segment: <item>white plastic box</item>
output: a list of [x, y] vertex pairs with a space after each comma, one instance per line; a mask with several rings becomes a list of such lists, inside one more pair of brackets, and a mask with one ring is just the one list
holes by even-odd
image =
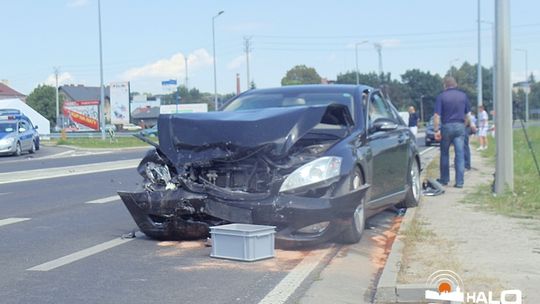
[[275, 227], [271, 226], [244, 224], [230, 224], [218, 226], [209, 227], [212, 239], [212, 248], [211, 257], [245, 261], [254, 261], [274, 257], [274, 243]]

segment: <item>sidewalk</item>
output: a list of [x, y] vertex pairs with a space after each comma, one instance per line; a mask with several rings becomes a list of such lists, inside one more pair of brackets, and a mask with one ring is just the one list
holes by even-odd
[[[472, 202], [467, 201], [466, 194], [475, 192], [477, 186], [491, 183], [493, 179], [494, 165], [482, 157], [475, 151], [471, 151], [473, 169], [466, 172], [464, 189], [445, 187], [446, 193], [436, 197], [423, 197], [419, 207], [407, 211], [396, 238], [391, 248], [380, 246], [365, 246], [367, 242], [377, 241], [377, 236], [368, 234], [363, 237], [361, 243], [344, 247], [321, 273], [318, 278], [297, 303], [426, 303], [423, 299], [427, 279], [436, 270], [451, 270], [458, 274], [463, 281], [466, 292], [492, 292], [494, 301], [499, 300], [500, 290], [519, 289], [523, 294], [523, 303], [540, 303], [540, 293], [537, 289], [540, 284], [540, 220], [534, 219], [514, 218], [496, 214], [480, 208]], [[381, 267], [384, 267], [378, 285], [366, 277], [375, 278]], [[381, 284], [385, 284], [394, 296], [390, 297], [383, 292], [379, 292]], [[388, 223], [388, 232], [394, 233], [395, 229], [390, 228], [394, 223]], [[360, 248], [373, 248], [371, 253]], [[386, 262], [387, 254], [391, 249], [390, 257]], [[439, 153], [434, 159], [437, 163]], [[379, 231], [379, 235], [388, 235]]]
[[445, 186], [446, 194], [434, 197], [424, 197], [420, 205], [415, 211], [415, 215], [405, 230], [401, 229], [397, 238], [404, 244], [398, 275], [397, 286], [417, 286], [418, 299], [423, 299], [423, 290], [419, 286], [424, 286], [429, 276], [437, 270], [452, 270], [460, 276], [464, 283], [465, 291], [472, 292], [483, 292], [487, 295], [489, 291], [493, 291], [493, 299], [499, 299], [500, 290], [520, 289], [523, 294], [523, 303], [540, 303], [540, 293], [538, 289], [540, 282], [540, 220], [534, 219], [514, 218], [496, 214], [480, 208], [466, 198], [466, 194], [476, 191], [477, 186], [491, 183], [493, 179], [494, 165], [482, 157], [475, 151], [471, 151], [473, 170], [466, 172], [464, 190]]

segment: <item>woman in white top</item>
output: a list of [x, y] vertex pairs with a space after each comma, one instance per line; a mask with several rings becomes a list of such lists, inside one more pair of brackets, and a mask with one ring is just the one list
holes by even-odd
[[488, 123], [489, 117], [483, 105], [481, 105], [480, 107], [479, 105], [478, 118], [478, 127], [480, 146], [477, 150], [483, 150], [487, 149], [488, 145], [487, 132], [488, 134], [489, 127]]

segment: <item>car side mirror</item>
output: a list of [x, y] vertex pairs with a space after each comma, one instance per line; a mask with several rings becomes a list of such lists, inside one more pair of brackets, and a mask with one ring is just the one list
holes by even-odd
[[27, 130], [23, 127], [22, 127], [20, 128], [19, 129], [19, 133], [22, 133], [26, 131]]
[[398, 124], [393, 120], [388, 118], [378, 118], [373, 122], [371, 127], [370, 128], [370, 132], [375, 133], [373, 132], [382, 131], [387, 131], [394, 130], [398, 128]]
[[34, 125], [34, 129], [37, 130], [38, 128], [37, 124], [35, 127]]

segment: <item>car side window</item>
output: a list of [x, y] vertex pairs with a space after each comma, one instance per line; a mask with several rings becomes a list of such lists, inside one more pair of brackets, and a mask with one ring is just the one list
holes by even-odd
[[370, 106], [369, 115], [369, 120], [370, 124], [374, 121], [379, 118], [386, 118], [394, 120], [395, 118], [390, 108], [383, 98], [381, 97], [379, 93], [376, 93], [371, 96], [370, 103], [369, 108]]
[[25, 128], [23, 129], [28, 130], [27, 124], [23, 121], [20, 121], [19, 124], [19, 129], [21, 128]]

